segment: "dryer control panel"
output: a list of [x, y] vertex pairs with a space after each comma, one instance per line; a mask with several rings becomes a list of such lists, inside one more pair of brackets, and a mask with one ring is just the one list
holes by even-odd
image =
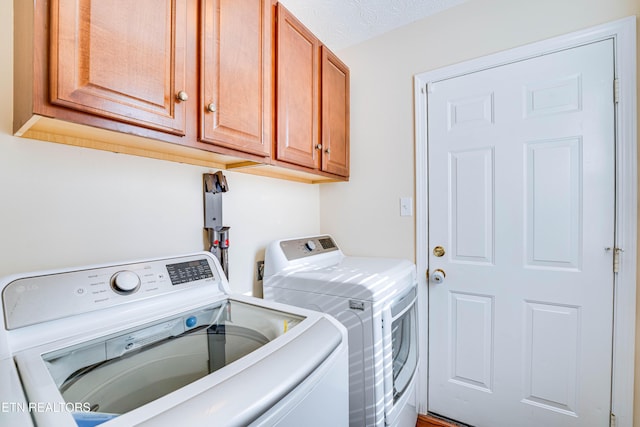
[[226, 293], [228, 286], [226, 280], [219, 271], [219, 266], [210, 253], [202, 253], [169, 258], [147, 260], [138, 262], [115, 265], [90, 267], [32, 274], [10, 278], [5, 284], [2, 294], [2, 300], [6, 329], [13, 329], [93, 311], [189, 289], [204, 287], [211, 289], [211, 293]]
[[311, 237], [282, 241], [280, 242], [280, 246], [285, 256], [289, 261], [339, 250], [333, 239], [329, 236], [324, 236]]

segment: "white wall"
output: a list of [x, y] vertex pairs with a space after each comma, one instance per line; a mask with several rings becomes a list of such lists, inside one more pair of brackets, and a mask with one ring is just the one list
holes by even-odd
[[[13, 24], [11, 0], [0, 1], [0, 100], [0, 185], [0, 276], [21, 272], [183, 253], [204, 250], [202, 174], [213, 171], [204, 168], [12, 137]], [[319, 190], [317, 185], [302, 184], [229, 172], [225, 172], [231, 190], [223, 196], [225, 224], [231, 226], [230, 273], [232, 290], [241, 293], [251, 292], [256, 288], [254, 280], [256, 260], [262, 259], [265, 245], [276, 238], [319, 233]]]

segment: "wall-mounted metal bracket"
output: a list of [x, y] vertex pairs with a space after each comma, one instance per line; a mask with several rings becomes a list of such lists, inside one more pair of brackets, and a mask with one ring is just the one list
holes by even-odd
[[220, 171], [213, 174], [203, 174], [204, 200], [204, 227], [207, 232], [208, 242], [208, 250], [214, 254], [218, 259], [228, 279], [228, 258], [227, 250], [229, 246], [229, 231], [230, 227], [223, 225], [222, 212], [222, 194], [230, 189], [229, 188], [225, 177]]

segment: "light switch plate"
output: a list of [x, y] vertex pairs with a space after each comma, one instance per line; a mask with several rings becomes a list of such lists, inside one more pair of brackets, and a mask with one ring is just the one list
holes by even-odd
[[400, 216], [412, 216], [413, 211], [412, 204], [412, 198], [410, 197], [401, 197], [400, 200]]

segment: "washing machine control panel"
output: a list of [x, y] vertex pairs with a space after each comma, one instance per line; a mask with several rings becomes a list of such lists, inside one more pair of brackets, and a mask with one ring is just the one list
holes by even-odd
[[280, 242], [280, 246], [284, 254], [289, 261], [293, 260], [330, 252], [337, 251], [338, 248], [333, 239], [329, 236], [324, 236], [310, 237], [288, 240], [284, 240]]
[[193, 288], [204, 287], [213, 288], [212, 293], [224, 293], [221, 275], [212, 257], [205, 253], [145, 261], [127, 264], [72, 270], [18, 278], [7, 283], [2, 293], [2, 299], [7, 329], [12, 329], [111, 307]]

